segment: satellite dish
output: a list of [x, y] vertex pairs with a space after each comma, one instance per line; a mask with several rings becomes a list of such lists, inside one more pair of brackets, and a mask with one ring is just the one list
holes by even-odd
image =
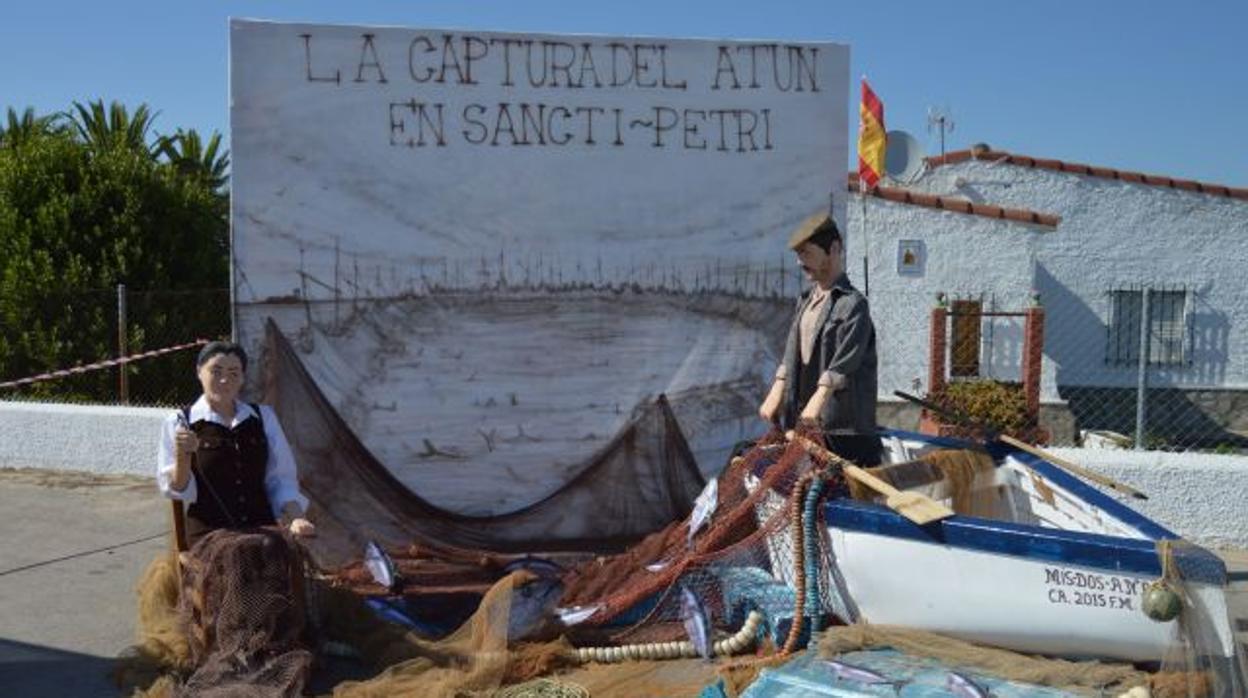
[[887, 175], [894, 180], [908, 183], [920, 172], [924, 165], [924, 153], [922, 147], [917, 139], [908, 133], [898, 130], [887, 132], [887, 144], [885, 158], [885, 170]]

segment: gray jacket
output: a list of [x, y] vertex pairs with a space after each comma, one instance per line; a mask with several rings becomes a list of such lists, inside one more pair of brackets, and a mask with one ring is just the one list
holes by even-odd
[[[809, 377], [813, 368], [824, 383], [842, 384], [829, 397], [822, 409], [820, 420], [826, 434], [874, 434], [876, 430], [877, 368], [876, 338], [866, 298], [850, 284], [843, 273], [836, 279], [816, 323], [819, 333], [812, 358], [818, 365], [806, 368]], [[799, 328], [802, 312], [811, 300], [811, 293], [808, 289], [799, 299], [786, 344], [782, 367], [786, 379], [781, 424], [784, 429], [794, 428], [798, 417], [815, 388], [811, 380], [803, 381], [799, 355]], [[799, 395], [804, 386], [805, 394]]]

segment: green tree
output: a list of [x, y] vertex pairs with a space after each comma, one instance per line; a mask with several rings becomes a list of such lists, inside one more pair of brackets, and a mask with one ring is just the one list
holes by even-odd
[[196, 129], [185, 130], [179, 129], [174, 136], [162, 138], [159, 147], [160, 152], [183, 176], [202, 179], [213, 191], [222, 191], [228, 182], [229, 154], [221, 148], [221, 134], [214, 132], [205, 145]]
[[160, 141], [148, 144], [149, 132], [156, 116], [146, 104], [141, 104], [132, 115], [125, 106], [115, 100], [106, 108], [102, 99], [85, 104], [74, 102], [72, 111], [63, 114], [69, 120], [82, 143], [97, 152], [118, 148], [136, 151], [146, 151], [154, 157], [159, 152]]
[[[54, 129], [58, 117], [35, 117], [30, 109], [20, 118], [10, 109], [10, 124], [1, 143], [21, 143], [20, 147], [0, 147], [0, 380], [109, 357], [116, 353], [116, 284], [123, 283], [135, 291], [222, 288], [228, 284], [228, 208], [222, 188], [229, 156], [219, 152], [219, 135], [197, 151], [197, 159], [219, 169], [200, 170], [174, 160], [166, 153], [166, 139], [151, 136], [153, 116], [145, 104], [131, 112], [115, 102], [106, 110], [102, 101], [74, 105], [76, 113], [61, 117], [72, 126]], [[171, 295], [131, 313], [130, 350], [137, 351], [213, 333], [203, 328], [228, 328], [228, 305], [198, 303], [195, 294], [185, 294], [177, 304]], [[88, 397], [107, 400], [115, 396], [115, 375], [105, 372], [42, 384], [24, 394]], [[185, 383], [190, 371], [168, 378], [171, 383]], [[15, 123], [23, 136], [12, 139]], [[142, 363], [133, 370], [150, 371]]]
[[61, 119], [59, 115], [37, 117], [33, 108], [28, 108], [20, 115], [12, 108], [8, 108], [7, 113], [6, 123], [0, 125], [0, 147], [16, 148], [29, 141], [55, 131], [60, 127]]

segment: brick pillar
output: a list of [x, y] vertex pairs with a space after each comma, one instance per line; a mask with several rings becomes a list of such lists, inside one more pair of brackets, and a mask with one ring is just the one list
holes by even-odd
[[1038, 424], [1041, 376], [1044, 336], [1044, 309], [1038, 305], [1034, 305], [1026, 311], [1024, 331], [1024, 348], [1022, 368], [1023, 388], [1028, 414], [1033, 424]]
[[942, 301], [931, 312], [931, 320], [929, 340], [929, 370], [927, 386], [928, 394], [933, 395], [942, 391], [946, 383], [947, 351], [947, 323], [948, 309]]

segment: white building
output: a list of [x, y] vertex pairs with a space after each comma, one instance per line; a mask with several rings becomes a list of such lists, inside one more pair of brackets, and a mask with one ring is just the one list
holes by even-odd
[[[1134, 427], [1140, 361], [1140, 309], [1147, 289], [1149, 431], [1173, 444], [1182, 441], [1205, 446], [1248, 442], [1248, 289], [1244, 268], [1248, 260], [1248, 190], [1016, 155], [981, 147], [929, 159], [923, 172], [904, 187], [889, 185], [868, 196], [852, 195], [849, 210], [849, 270], [856, 284], [863, 287], [863, 240], [866, 248], [870, 299], [881, 342], [880, 395], [886, 402], [894, 389], [913, 390], [926, 377], [929, 316], [938, 292], [976, 304], [983, 311], [1023, 311], [1035, 291], [1046, 312], [1043, 395], [1050, 422], [1068, 407], [1080, 429], [1105, 428], [1130, 432]], [[1022, 318], [987, 317], [959, 328], [950, 344], [969, 339], [979, 350], [951, 351], [954, 372], [1018, 380]]]

